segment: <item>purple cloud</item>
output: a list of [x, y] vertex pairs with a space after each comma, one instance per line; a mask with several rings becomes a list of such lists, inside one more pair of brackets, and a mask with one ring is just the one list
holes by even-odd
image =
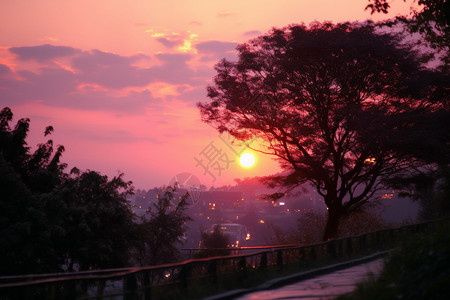
[[210, 41], [209, 41], [205, 42], [202, 42], [195, 45], [195, 46], [201, 53], [212, 54], [220, 54], [226, 52], [234, 51], [236, 48], [238, 44], [233, 42]]
[[[163, 99], [153, 97], [151, 92], [144, 87], [154, 82], [164, 82], [176, 85], [186, 85], [191, 88], [179, 90], [180, 95], [175, 98], [188, 102], [198, 102], [208, 79], [214, 75], [214, 70], [207, 66], [192, 68], [188, 62], [194, 58], [194, 54], [158, 54], [154, 56], [161, 64], [148, 68], [139, 66], [138, 62], [142, 60], [149, 60], [149, 56], [141, 54], [132, 56], [126, 56], [104, 52], [99, 50], [83, 51], [74, 48], [43, 45], [34, 47], [20, 47], [10, 48], [13, 53], [19, 53], [17, 59], [35, 59], [43, 64], [32, 71], [24, 69], [16, 72], [5, 65], [0, 65], [0, 106], [7, 105], [13, 101], [18, 104], [38, 100], [46, 105], [91, 110], [103, 110], [120, 111], [131, 114], [138, 114], [144, 112], [144, 107], [160, 110], [164, 110]], [[221, 49], [227, 51], [231, 46], [225, 47], [226, 43], [207, 43], [201, 46], [204, 51], [215, 52]], [[57, 64], [48, 64], [51, 59], [63, 56], [67, 56], [68, 67]], [[141, 90], [125, 90], [128, 88], [141, 88]]]
[[0, 79], [1, 77], [5, 78], [11, 76], [13, 73], [11, 69], [6, 65], [2, 64], [0, 64]]
[[262, 33], [262, 32], [258, 30], [254, 30], [252, 31], [248, 31], [243, 33], [243, 36], [250, 36], [261, 35]]
[[80, 52], [79, 50], [71, 47], [60, 46], [56, 46], [45, 44], [46, 45], [23, 47], [14, 47], [7, 49], [12, 53], [17, 55], [20, 60], [31, 60], [33, 59], [42, 62], [56, 58], [61, 57], [69, 56]]
[[212, 75], [209, 71], [204, 68], [199, 68], [198, 70], [194, 70], [186, 63], [194, 57], [192, 54], [158, 54], [154, 56], [159, 60], [163, 62], [163, 65], [153, 67], [149, 69], [141, 70], [142, 77], [149, 78], [153, 81], [161, 81], [173, 84], [187, 84], [195, 86], [200, 85], [205, 85], [206, 83], [205, 79]]
[[94, 49], [89, 53], [85, 52], [80, 56], [77, 57], [72, 60], [73, 66], [82, 70], [85, 70], [91, 68], [95, 68], [99, 66], [102, 67], [107, 67], [117, 65], [128, 65], [133, 61], [128, 57], [126, 57], [111, 53], [109, 53]]
[[179, 45], [181, 45], [182, 41], [180, 40], [170, 40], [166, 38], [161, 37], [156, 39], [159, 43], [163, 44], [165, 47], [169, 48], [173, 48]]
[[157, 59], [166, 63], [173, 64], [185, 64], [185, 63], [193, 58], [193, 55], [189, 54], [175, 54], [165, 53], [161, 53], [155, 55]]
[[80, 81], [88, 83], [95, 83], [105, 87], [116, 89], [133, 86], [146, 86], [150, 81], [140, 75], [140, 69], [137, 67], [132, 65], [135, 60], [135, 57], [126, 57], [111, 53], [104, 52], [97, 50], [93, 50], [90, 52], [85, 52], [72, 60], [72, 66], [79, 72], [78, 76]]
[[154, 144], [160, 144], [161, 142], [160, 140], [150, 137], [146, 136], [142, 137], [134, 136], [131, 132], [124, 130], [116, 130], [103, 132], [98, 132], [90, 130], [83, 130], [77, 129], [68, 131], [68, 133], [74, 136], [81, 137], [82, 139], [86, 139], [94, 141], [116, 142], [129, 143], [144, 141], [150, 142]]

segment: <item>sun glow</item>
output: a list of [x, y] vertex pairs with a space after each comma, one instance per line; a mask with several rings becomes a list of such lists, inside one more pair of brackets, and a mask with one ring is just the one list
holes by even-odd
[[244, 167], [248, 168], [254, 165], [255, 161], [255, 157], [251, 154], [249, 153], [245, 153], [240, 156], [240, 164]]

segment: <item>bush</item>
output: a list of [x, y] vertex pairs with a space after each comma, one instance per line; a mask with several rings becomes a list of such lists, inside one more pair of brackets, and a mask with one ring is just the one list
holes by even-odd
[[447, 299], [450, 291], [450, 236], [448, 233], [450, 228], [449, 223], [430, 234], [425, 234], [404, 243], [396, 250], [386, 263], [380, 277], [376, 280], [359, 285], [357, 289], [352, 294], [339, 297], [340, 300], [352, 299]]

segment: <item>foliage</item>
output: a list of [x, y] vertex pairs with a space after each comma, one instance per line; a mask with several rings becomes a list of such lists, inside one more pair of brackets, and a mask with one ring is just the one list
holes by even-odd
[[230, 250], [226, 249], [230, 243], [228, 236], [222, 233], [219, 225], [216, 225], [213, 231], [208, 233], [207, 231], [201, 232], [202, 245], [205, 249], [196, 254], [194, 258], [200, 258], [216, 256], [222, 256], [230, 254]]
[[[297, 228], [288, 232], [284, 232], [279, 228], [274, 225], [272, 225], [275, 235], [272, 241], [276, 245], [299, 244], [306, 245], [319, 243], [322, 239], [323, 232], [325, 228], [327, 217], [325, 213], [311, 211], [305, 212], [297, 219]], [[338, 231], [337, 236], [342, 237], [356, 236], [364, 233], [371, 232], [387, 228], [389, 226], [383, 220], [379, 213], [368, 210], [361, 210], [343, 218]]]
[[127, 207], [127, 195], [132, 193], [131, 182], [123, 181], [123, 173], [111, 180], [95, 171], [88, 171], [81, 173], [74, 169], [71, 176], [65, 180], [64, 184], [57, 188], [47, 199], [49, 211], [48, 217], [53, 225], [58, 225], [62, 234], [56, 237], [54, 244], [60, 251], [59, 256], [65, 258], [64, 264], [69, 271], [105, 268], [123, 267], [127, 265], [129, 257], [129, 249], [133, 244], [135, 236], [132, 214]]
[[421, 174], [418, 176], [412, 178], [408, 178], [407, 182], [401, 181], [402, 187], [404, 190], [406, 185], [410, 188], [401, 194], [403, 195], [409, 196], [420, 203], [421, 210], [419, 215], [422, 220], [431, 220], [443, 217], [446, 217], [450, 215], [450, 176], [448, 168], [442, 167], [435, 172], [428, 174]]
[[[450, 168], [450, 124], [448, 120], [450, 117], [448, 108], [447, 108], [427, 114], [423, 114], [409, 113], [411, 119], [416, 119], [414, 126], [406, 126], [395, 134], [385, 135], [383, 138], [386, 144], [404, 157], [411, 157], [411, 159], [419, 159], [426, 164], [416, 172], [404, 172], [390, 179], [389, 184], [391, 188], [400, 191], [400, 196], [406, 196], [418, 201], [421, 205], [421, 218], [426, 219], [431, 219], [450, 214], [449, 200], [450, 192], [448, 187]], [[448, 83], [442, 86], [448, 88]], [[375, 131], [372, 135], [376, 135]]]
[[147, 265], [153, 265], [174, 262], [178, 260], [180, 253], [177, 246], [181, 244], [184, 234], [188, 228], [186, 223], [192, 219], [185, 214], [188, 204], [187, 199], [190, 194], [178, 195], [176, 192], [176, 186], [173, 187], [169, 186], [163, 189], [163, 195], [158, 195], [157, 202], [152, 205], [149, 209], [148, 216], [144, 216], [142, 223], [137, 225], [138, 234], [140, 238], [138, 242], [136, 258], [140, 264]]
[[[132, 227], [132, 216], [126, 205], [126, 195], [132, 192], [131, 182], [124, 182], [122, 174], [110, 180], [94, 171], [79, 172], [75, 168], [71, 174], [64, 173], [65, 164], [59, 162], [65, 147], [59, 146], [54, 149], [52, 139], [40, 145], [32, 153], [26, 142], [30, 119], [20, 119], [12, 130], [9, 124], [14, 116], [8, 107], [0, 111], [0, 187], [2, 191], [0, 202], [0, 275], [54, 272], [125, 266], [129, 258], [128, 249], [135, 236], [130, 233]], [[46, 137], [53, 129], [50, 125], [44, 132]]]
[[[448, 1], [444, 0], [414, 0], [413, 3], [417, 3], [420, 9], [411, 8], [412, 18], [405, 16], [397, 17], [396, 22], [401, 22], [407, 25], [408, 29], [411, 33], [420, 32], [432, 48], [437, 50], [443, 54], [442, 60], [444, 63], [444, 69], [448, 70], [449, 58], [450, 32], [449, 28], [450, 10], [450, 5]], [[387, 0], [369, 0], [369, 3], [366, 8], [371, 10], [371, 13], [388, 13], [390, 6]]]
[[298, 233], [301, 238], [300, 243], [303, 244], [312, 244], [320, 242], [322, 238], [322, 235], [326, 225], [326, 214], [317, 212], [304, 212], [301, 216], [297, 221], [297, 229]]
[[445, 299], [448, 295], [449, 291], [450, 273], [450, 237], [448, 234], [449, 227], [448, 224], [434, 233], [420, 236], [403, 244], [388, 260], [385, 265], [379, 278], [366, 283], [361, 284], [354, 292], [349, 295], [343, 296], [336, 298], [342, 300], [351, 299]]
[[228, 237], [221, 232], [220, 228], [221, 227], [217, 225], [211, 233], [205, 232], [201, 234], [203, 245], [206, 248], [225, 248], [228, 246], [230, 242]]
[[[30, 119], [19, 119], [12, 130], [9, 124], [12, 120], [13, 114], [9, 108], [5, 107], [0, 112], [0, 187], [2, 191], [0, 206], [0, 258], [1, 274], [18, 274], [28, 272], [34, 272], [55, 271], [60, 263], [56, 255], [51, 235], [56, 229], [49, 223], [46, 210], [47, 206], [45, 195], [61, 183], [64, 177], [63, 172], [65, 165], [59, 161], [64, 149], [61, 145], [54, 151], [52, 139], [38, 146], [35, 152], [31, 153], [26, 141]], [[45, 135], [49, 134], [54, 129], [47, 127]]]
[[[410, 137], [418, 134], [426, 141], [427, 147], [413, 143], [403, 141], [403, 149], [417, 154], [421, 157], [438, 164], [439, 168], [413, 176], [408, 176], [394, 180], [394, 187], [409, 190], [404, 194], [420, 201], [422, 208], [421, 216], [425, 219], [430, 219], [449, 214], [450, 210], [448, 198], [450, 192], [448, 188], [449, 176], [450, 152], [448, 148], [449, 143], [448, 104], [448, 74], [450, 36], [449, 24], [450, 14], [450, 2], [443, 0], [415, 0], [411, 2], [417, 7], [411, 6], [411, 16], [398, 16], [394, 22], [382, 23], [390, 26], [400, 23], [405, 24], [410, 33], [420, 33], [424, 38], [425, 44], [437, 51], [443, 64], [439, 68], [444, 76], [440, 76], [446, 81], [439, 83], [443, 88], [446, 112], [432, 115], [428, 118], [422, 118], [422, 129], [406, 132], [401, 136]], [[370, 0], [366, 9], [370, 9], [372, 13], [387, 13], [390, 8], [389, 3], [385, 0]], [[425, 81], [421, 78], [410, 85], [417, 90], [427, 90], [421, 84]], [[425, 59], [433, 59], [433, 53]], [[424, 40], [418, 40], [419, 46]]]
[[336, 237], [340, 220], [363, 206], [376, 195], [377, 190], [383, 187], [384, 180], [406, 169], [414, 173], [423, 163], [410, 155], [406, 157], [392, 145], [407, 128], [414, 128], [417, 122], [417, 115], [426, 116], [440, 109], [445, 95], [440, 87], [427, 80], [428, 88], [415, 91], [410, 83], [422, 78], [429, 78], [437, 75], [430, 71], [422, 71], [419, 56], [407, 46], [401, 45], [399, 36], [388, 34], [376, 34], [373, 25], [362, 26], [347, 24], [315, 23], [308, 28], [303, 25], [293, 25], [273, 31], [238, 47], [240, 61], [232, 62], [223, 59], [216, 67], [217, 74], [213, 85], [208, 87], [209, 103], [200, 103], [199, 107], [204, 121], [213, 125], [221, 132], [226, 131], [243, 141], [258, 137], [263, 144], [262, 148], [253, 149], [277, 158], [284, 172], [264, 179], [270, 186], [283, 188], [272, 197], [276, 199], [306, 182], [310, 183], [324, 199], [329, 211], [323, 239]]

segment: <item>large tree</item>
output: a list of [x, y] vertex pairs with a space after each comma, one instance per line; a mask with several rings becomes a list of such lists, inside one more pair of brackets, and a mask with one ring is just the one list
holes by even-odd
[[[61, 146], [54, 148], [52, 139], [40, 144], [33, 153], [27, 143], [30, 119], [24, 118], [19, 120], [12, 129], [10, 125], [13, 118], [13, 112], [7, 107], [0, 110], [0, 275], [54, 272], [125, 266], [129, 258], [129, 249], [138, 237], [132, 232], [135, 228], [131, 221], [133, 217], [126, 204], [126, 196], [132, 192], [131, 182], [124, 181], [122, 175], [110, 179], [93, 171], [80, 172], [75, 170], [69, 174], [64, 172], [65, 164], [59, 162], [65, 147]], [[46, 137], [53, 129], [50, 125], [43, 133]]]
[[[18, 120], [15, 126], [11, 128], [10, 124], [13, 118], [13, 112], [6, 106], [0, 112], [0, 267], [0, 275], [42, 272], [53, 272], [59, 269], [61, 261], [52, 247], [53, 243], [51, 235], [55, 228], [48, 221], [44, 195], [60, 184], [63, 178], [63, 170], [65, 166], [59, 161], [64, 148], [60, 145], [54, 152], [53, 141], [49, 140], [39, 145], [35, 151], [31, 152], [26, 141], [30, 120], [25, 118]], [[46, 127], [45, 136], [51, 133], [53, 127]]]
[[123, 180], [123, 174], [110, 178], [97, 172], [89, 170], [82, 172], [75, 168], [66, 177], [64, 182], [44, 197], [46, 205], [45, 210], [49, 224], [55, 229], [49, 232], [53, 243], [48, 247], [57, 253], [57, 259], [62, 261], [62, 265], [69, 271], [122, 267], [127, 266], [130, 256], [130, 250], [134, 245], [138, 237], [133, 222], [133, 216], [127, 205], [127, 196], [133, 193], [132, 182]]
[[[400, 177], [393, 182], [393, 188], [405, 190], [404, 194], [420, 201], [422, 207], [421, 218], [430, 219], [450, 214], [450, 203], [448, 199], [450, 195], [450, 130], [448, 120], [450, 118], [448, 108], [449, 74], [450, 48], [450, 32], [449, 28], [450, 12], [450, 2], [445, 0], [410, 0], [411, 4], [410, 16], [398, 16], [393, 20], [380, 23], [380, 26], [391, 26], [401, 24], [406, 29], [407, 33], [414, 34], [420, 33], [421, 38], [417, 40], [418, 48], [424, 52], [424, 61], [435, 58], [439, 59], [441, 63], [437, 65], [436, 69], [441, 71], [440, 78], [431, 79], [442, 87], [444, 94], [442, 98], [447, 102], [447, 110], [434, 115], [422, 122], [422, 129], [403, 133], [406, 136], [418, 136], [417, 132], [427, 132], [421, 136], [427, 143], [428, 147], [419, 144], [406, 142], [402, 143], [403, 152], [415, 153], [425, 160], [434, 162], [438, 167], [429, 172]], [[365, 9], [370, 9], [372, 13], [388, 13], [390, 6], [388, 0], [371, 0]], [[411, 86], [418, 90], [423, 89], [423, 79], [414, 81]], [[414, 141], [410, 137], [408, 141]]]
[[[388, 34], [376, 34], [372, 24], [364, 25], [317, 23], [310, 26], [294, 25], [272, 31], [249, 42], [238, 46], [239, 58], [237, 62], [222, 60], [216, 67], [217, 74], [212, 85], [208, 87], [208, 96], [212, 101], [199, 104], [203, 121], [212, 124], [221, 132], [227, 132], [242, 140], [258, 137], [264, 146], [255, 150], [275, 156], [285, 172], [265, 178], [268, 184], [282, 188], [280, 193], [274, 194], [274, 199], [307, 182], [313, 185], [322, 197], [328, 208], [327, 222], [323, 236], [325, 240], [336, 237], [341, 219], [362, 207], [376, 197], [376, 192], [383, 187], [383, 180], [406, 170], [412, 171], [422, 165], [414, 157], [398, 155], [397, 151], [392, 151], [384, 138], [386, 132], [392, 138], [403, 128], [413, 126], [412, 110], [425, 116], [442, 106], [435, 98], [439, 97], [439, 89], [430, 87], [423, 98], [411, 90], [409, 82], [418, 78], [421, 68], [418, 55], [408, 47], [400, 44], [399, 37]], [[377, 134], [368, 139], [367, 135], [375, 132], [369, 129], [377, 127]]]

